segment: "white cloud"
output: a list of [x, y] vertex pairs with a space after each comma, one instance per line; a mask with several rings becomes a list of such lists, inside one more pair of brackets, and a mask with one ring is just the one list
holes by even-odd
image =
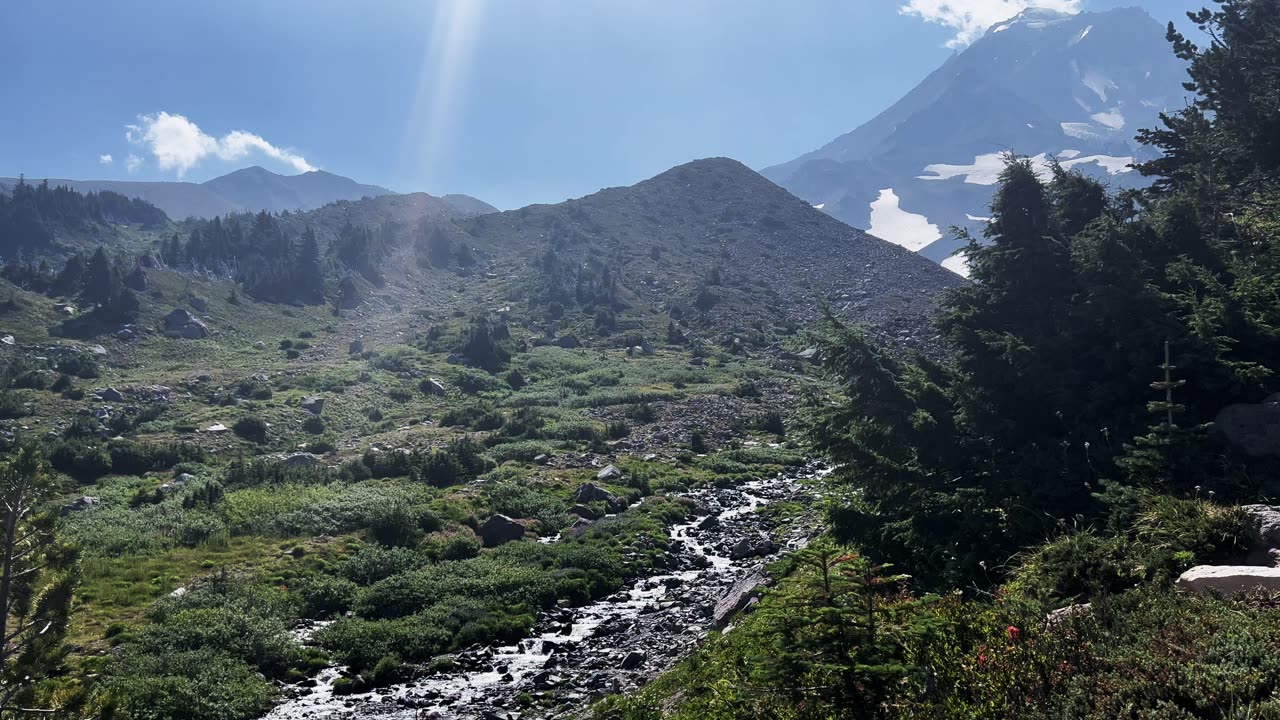
[[277, 147], [258, 135], [242, 130], [233, 131], [219, 138], [209, 135], [186, 117], [161, 111], [157, 113], [138, 116], [139, 123], [126, 126], [128, 142], [143, 146], [155, 157], [158, 167], [162, 170], [175, 170], [180, 177], [211, 155], [224, 160], [237, 160], [257, 151], [286, 164], [299, 172], [308, 172], [316, 169], [300, 155], [290, 150]]
[[140, 157], [131, 153], [126, 160], [126, 168], [129, 173], [134, 173], [144, 164], [144, 160]]
[[880, 190], [879, 198], [870, 204], [871, 215], [869, 233], [884, 240], [894, 243], [913, 251], [918, 251], [941, 237], [941, 233], [936, 224], [929, 223], [925, 216], [908, 212], [900, 208], [900, 200], [892, 188]]
[[918, 16], [927, 22], [943, 25], [956, 30], [956, 36], [947, 43], [947, 47], [963, 47], [969, 45], [991, 26], [1008, 19], [1029, 8], [1047, 9], [1061, 12], [1076, 13], [1081, 9], [1081, 0], [909, 0], [898, 9], [901, 14]]
[[111, 165], [113, 162], [113, 156], [110, 154], [101, 154], [98, 159], [100, 164], [105, 165]]

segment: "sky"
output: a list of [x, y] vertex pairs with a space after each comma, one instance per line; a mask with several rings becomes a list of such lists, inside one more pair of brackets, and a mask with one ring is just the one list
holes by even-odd
[[609, 186], [628, 185], [695, 158], [729, 156], [757, 169], [791, 159], [824, 144], [882, 111], [989, 26], [1032, 4], [1072, 12], [1139, 4], [1161, 20], [1180, 18], [1204, 0], [361, 0], [173, 0], [63, 0], [11, 3], [0, 26], [7, 67], [0, 74], [0, 94], [8, 106], [0, 116], [0, 177], [203, 181], [250, 164], [287, 174], [320, 169], [401, 192], [468, 193], [504, 209], [577, 197]]

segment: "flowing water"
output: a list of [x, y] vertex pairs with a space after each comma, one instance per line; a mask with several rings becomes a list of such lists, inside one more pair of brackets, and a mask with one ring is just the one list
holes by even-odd
[[[311, 687], [286, 688], [286, 698], [265, 720], [345, 720], [353, 718], [379, 718], [387, 720], [495, 720], [564, 717], [573, 715], [606, 694], [632, 691], [691, 652], [715, 623], [715, 605], [736, 587], [751, 590], [761, 566], [784, 551], [802, 547], [817, 523], [813, 513], [778, 538], [768, 519], [754, 511], [774, 501], [799, 501], [813, 508], [813, 490], [799, 481], [826, 474], [823, 466], [815, 462], [793, 471], [730, 488], [706, 488], [684, 494], [704, 511], [692, 520], [670, 528], [671, 571], [639, 579], [614, 595], [580, 608], [558, 608], [542, 614], [532, 636], [514, 645], [470, 648], [456, 655], [457, 670], [429, 675], [404, 684], [354, 696], [334, 696], [329, 688], [342, 673], [341, 667], [322, 671]], [[520, 701], [547, 700], [525, 708]], [[301, 629], [304, 642], [311, 630]]]

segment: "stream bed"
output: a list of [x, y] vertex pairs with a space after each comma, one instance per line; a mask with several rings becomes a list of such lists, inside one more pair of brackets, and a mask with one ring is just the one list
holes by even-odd
[[[695, 517], [671, 528], [667, 571], [638, 579], [614, 594], [580, 608], [554, 608], [541, 614], [532, 636], [514, 645], [472, 647], [455, 654], [456, 668], [360, 695], [334, 696], [330, 689], [342, 668], [322, 670], [313, 687], [286, 687], [283, 700], [264, 720], [346, 720], [363, 717], [390, 720], [518, 720], [571, 717], [606, 695], [633, 691], [689, 654], [711, 629], [721, 626], [737, 611], [753, 602], [755, 588], [764, 582], [762, 567], [783, 552], [803, 547], [817, 525], [815, 489], [801, 482], [826, 473], [826, 468], [817, 462], [731, 488], [702, 488], [682, 495], [695, 503]], [[783, 533], [756, 510], [765, 504], [784, 501], [797, 502], [810, 508], [808, 516]]]

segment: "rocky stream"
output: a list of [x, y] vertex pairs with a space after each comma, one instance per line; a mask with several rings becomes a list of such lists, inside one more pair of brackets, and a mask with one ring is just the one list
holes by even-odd
[[[671, 528], [667, 572], [640, 578], [616, 593], [584, 607], [561, 607], [542, 613], [532, 636], [512, 646], [471, 647], [454, 655], [454, 670], [425, 675], [405, 684], [358, 695], [335, 696], [330, 689], [343, 668], [327, 668], [308, 687], [294, 686], [284, 689], [284, 699], [264, 720], [345, 720], [360, 718], [395, 720], [521, 720], [574, 717], [605, 695], [633, 691], [689, 654], [711, 629], [725, 627], [736, 614], [750, 607], [766, 579], [762, 567], [785, 551], [802, 547], [815, 531], [818, 520], [813, 509], [801, 520], [780, 528], [756, 509], [773, 502], [792, 501], [814, 508], [815, 489], [802, 482], [825, 474], [827, 468], [815, 461], [791, 471], [731, 488], [703, 488], [684, 495], [696, 504], [694, 517]], [[304, 642], [315, 626], [298, 630]]]

